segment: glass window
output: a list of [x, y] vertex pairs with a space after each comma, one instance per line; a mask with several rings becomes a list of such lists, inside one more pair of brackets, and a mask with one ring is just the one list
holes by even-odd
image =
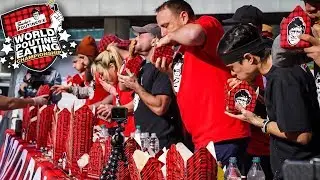
[[97, 41], [95, 42], [99, 42], [102, 37], [103, 37], [104, 33], [104, 29], [67, 29], [68, 34], [72, 35], [71, 36], [70, 39], [75, 41], [80, 42], [84, 36], [89, 35], [90, 35]]

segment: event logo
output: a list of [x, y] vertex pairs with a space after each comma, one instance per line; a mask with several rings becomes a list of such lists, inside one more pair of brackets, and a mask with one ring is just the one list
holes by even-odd
[[305, 23], [303, 18], [301, 17], [294, 17], [290, 23], [288, 25], [287, 30], [287, 34], [288, 38], [287, 39], [288, 43], [292, 46], [297, 45], [300, 41], [299, 35], [305, 34], [306, 27], [306, 23]]
[[49, 0], [49, 2], [45, 4], [28, 5], [11, 11], [1, 15], [1, 21], [5, 38], [5, 41], [1, 50], [4, 55], [0, 58], [0, 62], [3, 64], [7, 63], [9, 68], [18, 68], [20, 64], [21, 64], [31, 70], [41, 72], [50, 67], [55, 61], [58, 55], [63, 59], [69, 55], [73, 55], [76, 48], [76, 43], [74, 42], [69, 43], [67, 39], [71, 36], [62, 27], [62, 23], [64, 18], [57, 5], [53, 0]]
[[234, 96], [235, 102], [236, 103], [240, 105], [244, 108], [246, 108], [250, 103], [252, 98], [248, 90], [244, 89], [240, 89], [240, 90], [236, 92]]

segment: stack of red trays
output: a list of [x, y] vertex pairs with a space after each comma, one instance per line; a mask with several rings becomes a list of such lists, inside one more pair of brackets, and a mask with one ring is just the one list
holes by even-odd
[[214, 158], [209, 151], [205, 148], [200, 148], [187, 162], [187, 179], [190, 180], [213, 180], [217, 178], [217, 167], [216, 162]]
[[128, 180], [132, 179], [130, 178], [129, 167], [124, 165], [126, 164], [122, 161], [120, 161], [118, 165], [117, 180]]
[[[127, 158], [128, 162], [129, 161], [129, 157], [133, 157], [132, 156], [135, 150], [140, 150], [140, 146], [138, 144], [133, 138], [129, 138], [125, 143], [124, 146], [125, 154]], [[120, 161], [122, 162], [119, 162], [117, 177], [117, 179], [122, 180], [129, 180], [131, 179], [130, 174], [129, 167], [131, 166], [126, 166], [125, 167], [124, 162]]]
[[70, 136], [72, 137], [71, 144], [71, 149], [72, 153], [71, 157], [72, 159], [70, 160], [72, 165], [71, 170], [72, 168], [72, 172], [79, 173], [79, 168], [77, 164], [77, 160], [85, 153], [89, 153], [91, 146], [92, 142], [93, 126], [93, 120], [94, 116], [90, 108], [86, 105], [76, 111], [74, 115], [73, 122], [71, 126], [71, 131], [72, 131]]
[[141, 179], [144, 180], [163, 180], [164, 178], [161, 169], [163, 165], [160, 161], [153, 157], [150, 157], [143, 169], [142, 170], [140, 174], [141, 174]]
[[129, 166], [129, 171], [131, 180], [141, 180], [141, 177], [138, 169], [133, 158], [133, 156], [131, 156], [127, 157], [127, 158]]
[[67, 152], [66, 146], [67, 138], [68, 137], [71, 114], [69, 110], [65, 108], [63, 110], [58, 113], [57, 114], [57, 118], [55, 126], [55, 130], [54, 139], [55, 139], [54, 144], [54, 148], [53, 161], [58, 164], [58, 160], [63, 157], [62, 156], [64, 152]]
[[42, 147], [44, 148], [47, 147], [47, 144], [49, 133], [51, 133], [53, 119], [54, 113], [54, 105], [49, 105], [43, 109], [41, 110], [43, 111], [39, 112], [37, 123], [37, 141], [36, 139], [37, 147], [38, 149]]
[[104, 151], [105, 151], [104, 154], [104, 163], [107, 163], [111, 154], [112, 149], [111, 142], [111, 138], [109, 135], [106, 139], [106, 141], [104, 143], [104, 148], [105, 146]]
[[160, 150], [159, 152], [155, 154], [155, 158], [158, 159], [159, 159], [160, 156], [164, 153], [163, 150]]
[[136, 142], [134, 138], [130, 137], [125, 143], [124, 147], [126, 156], [129, 157], [133, 156], [133, 155], [136, 149], [137, 150], [141, 150], [141, 148], [137, 142]]
[[32, 142], [36, 141], [37, 133], [37, 121], [35, 121], [31, 122], [32, 118], [36, 117], [37, 119], [38, 107], [36, 107], [32, 106], [33, 109], [31, 111], [29, 108], [29, 116], [30, 120], [28, 125], [27, 127], [26, 134], [26, 138], [27, 142]]
[[104, 165], [104, 155], [102, 146], [100, 142], [94, 142], [92, 146], [90, 151], [89, 156], [88, 173], [88, 177], [93, 178], [99, 178]]
[[176, 147], [175, 145], [171, 145], [171, 146], [167, 153], [166, 160], [166, 164], [167, 180], [184, 180], [186, 172], [185, 173], [184, 161], [182, 157], [178, 151], [177, 152]]
[[23, 128], [26, 134], [27, 132], [27, 131], [30, 121], [31, 117], [30, 116], [30, 107], [28, 104], [27, 107], [23, 108], [23, 115], [22, 120], [23, 118], [22, 125], [22, 130]]

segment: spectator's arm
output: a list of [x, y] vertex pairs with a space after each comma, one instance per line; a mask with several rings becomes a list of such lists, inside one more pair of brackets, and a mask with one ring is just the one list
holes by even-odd
[[35, 104], [34, 100], [30, 98], [21, 99], [19, 98], [12, 98], [0, 95], [0, 110], [10, 110], [23, 108], [27, 106], [28, 104], [33, 105]]
[[70, 93], [74, 95], [79, 99], [86, 99], [90, 97], [90, 92], [93, 90], [92, 87], [84, 87], [74, 86], [70, 86], [70, 87], [68, 91]]
[[296, 142], [300, 144], [305, 145], [309, 143], [312, 138], [312, 133], [310, 132], [282, 132], [280, 131], [278, 126], [276, 122], [271, 122], [267, 124], [267, 131], [268, 133], [276, 136], [282, 138], [287, 139], [291, 141]]

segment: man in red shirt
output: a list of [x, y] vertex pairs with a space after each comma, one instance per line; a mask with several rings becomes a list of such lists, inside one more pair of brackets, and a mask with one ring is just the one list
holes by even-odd
[[[215, 147], [218, 161], [221, 161], [223, 165], [228, 164], [229, 157], [233, 156], [240, 157], [245, 151], [247, 143], [247, 138], [250, 134], [248, 123], [238, 122], [224, 114], [225, 108], [225, 93], [224, 89], [228, 78], [230, 78], [229, 71], [217, 55], [216, 50], [217, 45], [224, 32], [222, 26], [218, 20], [210, 16], [202, 16], [197, 20], [190, 5], [184, 1], [171, 0], [164, 3], [156, 9], [156, 16], [158, 24], [161, 28], [163, 38], [156, 44], [159, 46], [170, 44], [180, 44], [184, 49], [184, 63], [182, 67], [182, 77], [180, 87], [177, 93], [177, 98], [183, 122], [191, 135], [196, 148], [197, 149], [204, 147], [211, 141], [215, 142]], [[167, 66], [164, 59], [157, 59], [156, 66], [162, 70], [169, 72], [170, 77], [172, 77], [172, 70], [168, 71], [172, 65]]]
[[[248, 145], [247, 150], [247, 154], [244, 159], [244, 172], [241, 174], [247, 174], [252, 166], [252, 157], [260, 157], [260, 164], [266, 176], [266, 179], [273, 179], [270, 163], [270, 139], [269, 135], [264, 134], [260, 129], [252, 125], [250, 126], [251, 132], [251, 136]], [[251, 24], [261, 31], [261, 35], [265, 37], [272, 38], [272, 27], [262, 24], [264, 20], [264, 16], [262, 11], [256, 7], [251, 5], [244, 5], [236, 10], [236, 11], [232, 18], [223, 21], [224, 24], [232, 26], [242, 23], [247, 23]], [[249, 82], [255, 90], [259, 86], [259, 92], [260, 96], [257, 101], [254, 113], [263, 118], [266, 118], [267, 114], [265, 104], [263, 97], [264, 93], [264, 85], [266, 81], [260, 73], [252, 82]], [[232, 83], [229, 85], [239, 82], [234, 78], [227, 81]], [[230, 73], [234, 76], [237, 75], [233, 72]]]

